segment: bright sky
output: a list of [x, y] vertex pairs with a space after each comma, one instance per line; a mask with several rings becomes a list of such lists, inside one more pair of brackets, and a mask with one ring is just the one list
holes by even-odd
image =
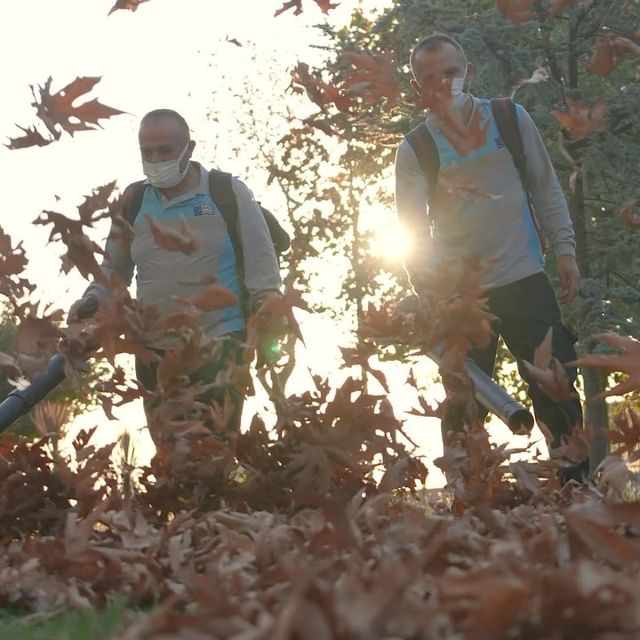
[[[0, 3], [2, 78], [2, 109], [0, 113], [0, 135], [4, 141], [20, 134], [14, 123], [27, 127], [36, 123], [29, 85], [43, 84], [51, 74], [55, 92], [78, 76], [103, 76], [90, 97], [129, 113], [102, 121], [103, 129], [64, 137], [47, 147], [13, 151], [0, 146], [0, 172], [4, 189], [0, 224], [16, 241], [23, 240], [30, 258], [29, 278], [39, 284], [42, 298], [66, 309], [86, 285], [78, 275], [60, 276], [56, 249], [44, 249], [48, 230], [30, 224], [44, 208], [71, 214], [89, 189], [116, 179], [121, 186], [141, 177], [137, 137], [138, 120], [147, 110], [169, 106], [181, 112], [189, 122], [200, 149], [194, 155], [208, 165], [214, 161], [244, 178], [255, 189], [266, 182], [266, 175], [247, 175], [244, 159], [235, 155], [234, 101], [219, 94], [232, 84], [240, 88], [246, 79], [260, 90], [260, 81], [281, 66], [283, 87], [288, 83], [288, 70], [299, 61], [314, 61], [320, 53], [310, 45], [322, 43], [322, 36], [311, 27], [325, 18], [311, 0], [304, 0], [305, 11], [300, 17], [288, 12], [275, 19], [273, 13], [282, 4], [281, 0], [150, 0], [133, 13], [123, 10], [107, 16], [113, 0], [24, 0]], [[306, 319], [309, 335], [323, 336], [323, 341], [309, 341], [310, 360], [321, 375], [333, 374], [340, 334], [326, 319]], [[439, 427], [422, 419], [411, 424], [410, 433], [430, 459], [440, 454]], [[407, 370], [399, 365], [391, 371], [392, 397], [410, 409], [411, 403], [403, 388]], [[345, 0], [329, 17], [335, 24], [343, 24], [358, 1]], [[121, 414], [123, 423], [132, 428], [143, 422], [139, 406]], [[266, 101], [279, 98], [269, 84], [264, 82], [261, 97]], [[390, 0], [365, 0], [364, 5], [371, 9], [388, 4]], [[89, 415], [79, 422], [86, 425], [105, 420], [98, 415]], [[112, 424], [102, 432], [104, 437], [120, 431], [122, 424]], [[209, 110], [224, 114], [218, 123], [207, 120]], [[437, 486], [442, 478], [434, 472], [429, 483]], [[95, 239], [101, 240], [107, 231], [99, 228]], [[246, 46], [237, 47], [226, 39], [234, 38]], [[425, 365], [423, 375], [434, 369]], [[260, 407], [260, 399], [251, 406]]]

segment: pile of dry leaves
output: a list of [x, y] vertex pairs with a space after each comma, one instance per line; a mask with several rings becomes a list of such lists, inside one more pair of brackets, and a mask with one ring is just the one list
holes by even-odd
[[[152, 358], [145, 345], [156, 335], [170, 332], [177, 341], [159, 364], [160, 394], [169, 407], [154, 426], [167, 436], [148, 467], [132, 469], [127, 441], [98, 448], [92, 444], [92, 432], [78, 434], [70, 456], [59, 445], [64, 414], [41, 416], [42, 437], [32, 442], [6, 433], [0, 441], [0, 606], [21, 612], [51, 612], [63, 607], [100, 608], [113, 596], [125, 597], [132, 610], [153, 605], [150, 614], [132, 614], [121, 640], [166, 639], [456, 638], [473, 640], [594, 638], [616, 640], [637, 638], [640, 631], [639, 597], [640, 509], [637, 478], [627, 465], [638, 458], [640, 417], [631, 411], [619, 416], [610, 435], [617, 449], [603, 464], [599, 486], [560, 485], [556, 466], [548, 461], [510, 462], [511, 451], [491, 443], [473, 413], [472, 390], [462, 371], [467, 347], [485, 342], [492, 328], [479, 285], [483, 265], [460, 262], [447, 266], [434, 289], [432, 320], [426, 333], [415, 335], [415, 325], [389, 308], [370, 309], [360, 328], [360, 346], [342, 350], [346, 365], [361, 370], [336, 388], [318, 377], [306, 393], [290, 397], [275, 383], [270, 387], [277, 412], [276, 428], [269, 431], [257, 416], [248, 431], [229, 442], [202, 428], [203, 416], [224, 428], [225, 407], [206, 407], [196, 401], [198, 389], [175, 383], [192, 369], [202, 346], [196, 318], [199, 304], [229, 304], [225, 293], [213, 282], [196, 283], [184, 313], [167, 318], [134, 303], [122, 283], [106, 280], [94, 255], [100, 253], [85, 230], [102, 217], [112, 217], [114, 230], [125, 238], [131, 233], [112, 196], [113, 185], [106, 185], [85, 199], [75, 219], [45, 211], [38, 222], [52, 226], [51, 239], [64, 243], [63, 270], [73, 266], [110, 286], [114, 295], [88, 324], [64, 329], [60, 313], [24, 301], [33, 288], [22, 274], [27, 262], [23, 248], [0, 231], [0, 290], [19, 325], [16, 353], [2, 355], [0, 366], [28, 377], [46, 363], [45, 355], [57, 348], [65, 354], [70, 377], [85, 367], [85, 350], [96, 343], [110, 362], [122, 351]], [[371, 377], [385, 390], [385, 376], [369, 362], [375, 351], [365, 340], [392, 334], [425, 347], [444, 343], [442, 366], [449, 382], [447, 403], [459, 405], [468, 418], [469, 432], [453, 441], [439, 463], [451, 481], [452, 493], [445, 496], [423, 491], [427, 468], [413, 454], [385, 394], [372, 393]], [[639, 387], [638, 341], [604, 336], [621, 355], [587, 357], [583, 364], [628, 374], [620, 392]], [[143, 395], [116, 366], [113, 378], [100, 384], [105, 411]], [[551, 394], [566, 385], [543, 344], [530, 370]], [[188, 251], [189, 237], [157, 226], [156, 242]], [[287, 292], [279, 310], [297, 333], [292, 307], [304, 305], [297, 291]], [[423, 401], [417, 415], [443, 415]]]

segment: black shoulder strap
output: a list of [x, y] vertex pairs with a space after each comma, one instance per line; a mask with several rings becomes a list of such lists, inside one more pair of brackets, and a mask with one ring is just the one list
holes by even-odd
[[237, 201], [232, 187], [231, 174], [221, 171], [212, 169], [209, 173], [209, 190], [212, 199], [220, 211], [225, 222], [235, 251], [237, 265], [241, 272], [243, 272], [243, 252], [237, 227], [238, 213]]
[[526, 159], [524, 145], [518, 124], [516, 106], [512, 99], [507, 97], [495, 98], [490, 101], [493, 115], [500, 135], [512, 157], [513, 163], [519, 175], [522, 186], [527, 198], [533, 221], [540, 243], [543, 254], [547, 248], [547, 242], [545, 238], [539, 221], [535, 213], [529, 190], [527, 186], [525, 173]]
[[438, 150], [435, 142], [425, 123], [421, 123], [406, 135], [407, 140], [411, 146], [416, 156], [427, 181], [428, 193], [433, 194], [435, 190], [440, 167], [440, 160]]
[[494, 98], [490, 102], [494, 118], [500, 135], [511, 155], [515, 166], [519, 174], [524, 187], [525, 152], [523, 141], [519, 129], [515, 103], [508, 97]]
[[145, 189], [146, 187], [146, 180], [141, 180], [128, 185], [125, 189], [121, 198], [121, 215], [129, 224], [133, 225], [141, 207]]

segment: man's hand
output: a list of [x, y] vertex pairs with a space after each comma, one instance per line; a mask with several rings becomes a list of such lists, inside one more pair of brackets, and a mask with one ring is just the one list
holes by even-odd
[[432, 318], [432, 306], [427, 295], [417, 296], [419, 295], [409, 295], [398, 302], [395, 306], [394, 312], [399, 316], [406, 316], [411, 315], [415, 316], [416, 322], [419, 326], [428, 325]]
[[88, 294], [73, 303], [68, 313], [68, 324], [79, 322], [94, 315], [98, 309], [98, 300], [96, 296], [92, 294]]
[[561, 290], [557, 300], [562, 304], [570, 302], [577, 296], [580, 279], [580, 274], [575, 257], [571, 255], [560, 255], [557, 260], [556, 270], [560, 280]]
[[287, 323], [282, 304], [282, 295], [278, 292], [267, 292], [258, 299], [253, 318], [257, 334], [257, 359], [256, 366], [260, 368], [266, 365], [272, 365], [276, 363], [282, 354], [281, 341], [287, 333]]

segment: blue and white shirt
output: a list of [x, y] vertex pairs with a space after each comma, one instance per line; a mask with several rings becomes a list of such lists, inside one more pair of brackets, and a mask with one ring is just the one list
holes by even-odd
[[[225, 222], [209, 191], [208, 171], [201, 167], [200, 182], [195, 189], [170, 200], [150, 184], [146, 185], [140, 209], [133, 223], [134, 238], [130, 246], [124, 244], [115, 230], [108, 238], [102, 268], [109, 279], [114, 272], [128, 285], [135, 271], [138, 300], [145, 305], [153, 305], [162, 315], [184, 310], [184, 299], [198, 295], [209, 277], [213, 276], [219, 284], [234, 292], [240, 301], [242, 289], [241, 275], [238, 270], [234, 248]], [[251, 300], [267, 291], [278, 291], [282, 283], [273, 244], [263, 216], [249, 189], [234, 177], [231, 184], [238, 203], [238, 235], [244, 250], [244, 284]], [[200, 312], [201, 325], [207, 338], [216, 338], [244, 328], [245, 319], [241, 303], [220, 310]], [[189, 254], [165, 249], [154, 240], [147, 216], [167, 228], [178, 230], [185, 221], [199, 241], [199, 246]], [[109, 294], [108, 288], [94, 281], [86, 291], [102, 297]], [[151, 346], [166, 346], [162, 342]]]

